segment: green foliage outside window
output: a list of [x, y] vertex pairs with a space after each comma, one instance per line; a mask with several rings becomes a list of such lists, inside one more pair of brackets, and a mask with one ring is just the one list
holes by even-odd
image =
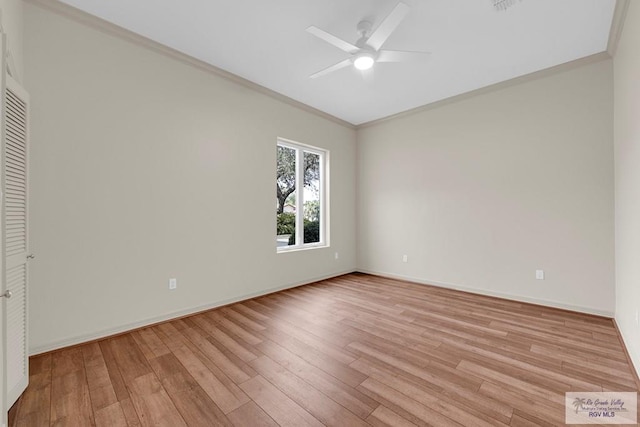
[[295, 213], [281, 213], [277, 215], [277, 235], [285, 235], [289, 234], [294, 235], [295, 233]]

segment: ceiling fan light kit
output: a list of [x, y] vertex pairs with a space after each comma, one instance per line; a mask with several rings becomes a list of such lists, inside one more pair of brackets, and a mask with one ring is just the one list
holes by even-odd
[[367, 70], [373, 67], [375, 60], [374, 55], [370, 53], [366, 52], [362, 52], [357, 55], [354, 60], [354, 67], [357, 69], [362, 71]]
[[360, 70], [367, 70], [371, 68], [378, 62], [399, 62], [410, 61], [426, 57], [430, 52], [418, 52], [382, 50], [382, 46], [408, 13], [410, 7], [400, 1], [391, 12], [379, 25], [376, 29], [372, 31], [373, 25], [368, 21], [359, 22], [356, 29], [360, 37], [354, 45], [314, 26], [308, 27], [306, 31], [349, 54], [349, 58], [313, 74], [309, 78], [317, 78], [351, 65]]

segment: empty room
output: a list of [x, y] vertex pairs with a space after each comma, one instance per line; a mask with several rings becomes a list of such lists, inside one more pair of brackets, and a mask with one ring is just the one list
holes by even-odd
[[2, 251], [0, 298], [0, 426], [505, 426], [638, 425], [640, 353], [640, 1], [630, 0], [235, 0], [0, 0], [1, 165], [0, 184]]

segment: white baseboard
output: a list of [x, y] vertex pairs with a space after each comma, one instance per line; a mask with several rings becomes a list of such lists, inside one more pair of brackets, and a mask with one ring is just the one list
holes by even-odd
[[626, 349], [629, 360], [636, 374], [636, 381], [640, 380], [640, 355], [635, 354], [630, 344], [631, 342], [631, 336], [627, 340], [626, 331], [620, 328], [618, 320], [614, 318], [614, 323], [622, 341]]
[[88, 342], [104, 338], [170, 320], [186, 316], [211, 309], [246, 300], [320, 281], [340, 276], [354, 272], [356, 270], [347, 270], [349, 271], [338, 272], [323, 276], [311, 278], [302, 282], [292, 283], [255, 292], [191, 308], [180, 310], [112, 328], [63, 340], [56, 341], [39, 346], [30, 348], [29, 355], [32, 356], [63, 348]]
[[516, 301], [529, 303], [611, 318], [615, 317], [614, 313], [607, 311], [586, 307], [576, 306], [557, 302], [522, 296], [479, 289], [450, 283], [427, 280], [419, 278], [365, 269], [357, 269], [339, 272], [323, 276], [311, 278], [302, 282], [292, 283], [207, 304], [173, 312], [108, 329], [67, 339], [56, 341], [32, 348], [28, 351], [31, 356], [111, 336], [166, 321], [186, 316], [211, 309], [288, 289], [355, 272], [360, 272], [394, 279], [405, 280], [411, 282], [467, 292], [480, 295], [496, 297]]
[[449, 283], [422, 279], [420, 278], [364, 269], [356, 269], [360, 272], [383, 277], [408, 281], [421, 284], [462, 291], [475, 294], [500, 298], [520, 302], [528, 303], [577, 312], [610, 318], [614, 319], [614, 312], [588, 307], [577, 306], [563, 303], [518, 295], [498, 292]]

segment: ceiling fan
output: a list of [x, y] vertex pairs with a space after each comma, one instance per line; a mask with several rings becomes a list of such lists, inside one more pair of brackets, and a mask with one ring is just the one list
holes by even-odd
[[372, 33], [372, 23], [368, 21], [361, 21], [357, 26], [357, 33], [361, 36], [355, 44], [350, 43], [314, 26], [307, 27], [306, 31], [342, 50], [350, 54], [349, 58], [313, 74], [309, 78], [317, 78], [351, 65], [360, 70], [366, 70], [370, 68], [377, 62], [402, 62], [420, 59], [430, 54], [429, 52], [381, 50], [382, 46], [404, 18], [410, 7], [400, 1], [391, 12]]

